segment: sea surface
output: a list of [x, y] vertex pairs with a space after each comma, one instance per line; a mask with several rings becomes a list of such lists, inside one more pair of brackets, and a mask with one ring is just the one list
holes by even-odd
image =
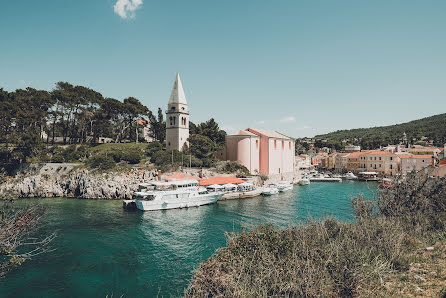
[[124, 211], [122, 207], [122, 201], [59, 199], [20, 200], [19, 204], [39, 203], [49, 208], [37, 235], [44, 236], [53, 231], [57, 231], [57, 238], [51, 243], [55, 251], [35, 258], [9, 273], [5, 278], [0, 280], [0, 297], [107, 297], [160, 297], [181, 296], [199, 263], [214, 254], [218, 248], [226, 245], [225, 232], [237, 232], [244, 228], [250, 229], [261, 223], [270, 223], [282, 227], [302, 223], [310, 217], [316, 219], [328, 216], [333, 216], [343, 221], [353, 221], [350, 199], [360, 193], [369, 198], [376, 194], [377, 183], [345, 181], [341, 183], [313, 183], [307, 186], [295, 186], [292, 191], [273, 196], [218, 202], [217, 204], [195, 208], [152, 212]]

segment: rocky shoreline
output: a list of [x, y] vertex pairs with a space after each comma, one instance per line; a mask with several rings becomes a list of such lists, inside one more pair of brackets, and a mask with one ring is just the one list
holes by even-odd
[[[44, 164], [29, 164], [20, 169], [13, 179], [11, 178], [0, 186], [0, 194], [7, 192], [18, 198], [50, 198], [54, 197], [63, 198], [97, 199], [112, 200], [127, 200], [131, 199], [133, 194], [138, 188], [138, 184], [157, 179], [159, 173], [155, 170], [150, 170], [146, 168], [133, 168], [123, 172], [115, 172], [101, 173], [94, 170], [90, 170], [80, 167], [80, 164], [68, 163], [46, 163]], [[218, 175], [222, 175], [212, 170], [202, 169], [187, 169], [186, 174], [194, 175], [198, 177], [207, 178]], [[250, 181], [258, 186], [263, 183], [258, 177]]]
[[15, 178], [7, 182], [0, 187], [0, 192], [10, 192], [15, 196], [22, 198], [37, 198], [60, 197], [91, 199], [130, 199], [140, 183], [155, 179], [157, 173], [153, 170], [132, 169], [127, 172], [98, 173], [84, 169], [78, 169], [78, 164], [58, 164], [32, 164], [20, 173], [17, 174]]

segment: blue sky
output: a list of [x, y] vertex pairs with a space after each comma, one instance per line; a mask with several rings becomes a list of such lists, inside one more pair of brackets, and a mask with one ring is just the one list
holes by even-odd
[[394, 124], [446, 112], [446, 1], [384, 0], [365, 1], [233, 0], [219, 1], [211, 0], [122, 0], [116, 5], [117, 0], [17, 0], [1, 2], [0, 10], [0, 87], [10, 91], [28, 86], [50, 90], [58, 80], [93, 88], [105, 96], [120, 99], [130, 96], [137, 97], [152, 110], [166, 107], [176, 72], [180, 72], [191, 112], [191, 122], [202, 122], [213, 116], [226, 131], [255, 127], [280, 131], [294, 137], [311, 136], [340, 129]]

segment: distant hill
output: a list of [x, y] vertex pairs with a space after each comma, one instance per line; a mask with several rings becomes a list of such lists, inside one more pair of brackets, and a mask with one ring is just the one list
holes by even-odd
[[385, 144], [394, 144], [399, 142], [402, 138], [404, 133], [406, 133], [409, 144], [414, 138], [418, 140], [424, 136], [431, 140], [433, 140], [435, 145], [442, 146], [446, 141], [446, 113], [395, 125], [367, 128], [363, 128], [347, 130], [341, 130], [326, 134], [316, 136], [315, 139], [324, 139], [332, 141], [340, 141], [348, 139], [353, 143], [373, 143], [374, 145]]

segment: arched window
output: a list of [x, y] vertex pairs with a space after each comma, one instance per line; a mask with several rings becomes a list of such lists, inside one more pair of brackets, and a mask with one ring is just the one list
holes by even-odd
[[173, 123], [173, 117], [168, 118], [170, 119], [170, 124], [172, 127]]
[[176, 119], [176, 117], [173, 117], [173, 125], [175, 125]]

